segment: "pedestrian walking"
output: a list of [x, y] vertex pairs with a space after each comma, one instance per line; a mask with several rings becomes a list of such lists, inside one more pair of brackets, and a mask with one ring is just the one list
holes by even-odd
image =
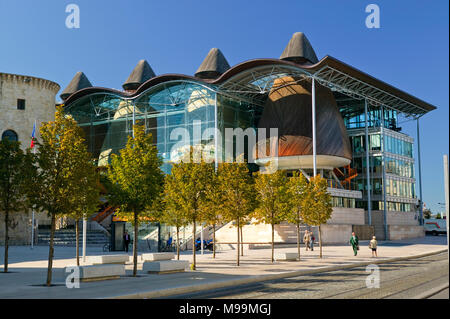
[[305, 244], [306, 248], [306, 250], [307, 252], [310, 246], [310, 238], [311, 240], [309, 233], [309, 232], [310, 231], [306, 230], [304, 235], [303, 240]]
[[352, 237], [350, 239], [350, 243], [352, 246], [354, 254], [354, 256], [357, 256], [357, 252], [359, 249], [359, 242], [358, 238], [355, 233], [356, 232], [352, 232]]
[[373, 237], [369, 244], [369, 247], [372, 251], [372, 257], [377, 257], [377, 243], [376, 236], [373, 236]]
[[131, 240], [130, 236], [127, 231], [125, 231], [123, 237], [125, 251], [128, 252], [129, 246], [129, 244]]
[[310, 248], [312, 252], [314, 249], [314, 244], [315, 238], [313, 233], [311, 230], [310, 235], [311, 238], [310, 243]]

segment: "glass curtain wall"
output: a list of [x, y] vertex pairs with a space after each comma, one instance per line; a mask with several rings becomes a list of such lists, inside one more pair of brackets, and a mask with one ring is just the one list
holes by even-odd
[[[211, 89], [205, 86], [194, 82], [180, 81], [171, 81], [151, 88], [133, 99], [126, 98], [108, 93], [98, 93], [87, 96], [66, 107], [65, 112], [73, 117], [84, 131], [88, 149], [99, 166], [109, 164], [111, 154], [116, 154], [125, 147], [128, 137], [132, 135], [133, 119], [133, 112], [136, 124], [144, 125], [147, 133], [152, 133], [153, 143], [157, 148], [163, 162], [161, 169], [166, 173], [170, 173], [171, 162], [179, 159], [189, 149], [189, 145], [200, 148], [214, 160], [214, 134], [205, 134], [206, 129], [215, 129], [215, 107], [216, 93]], [[165, 244], [170, 236], [175, 240], [174, 229], [166, 225], [159, 225], [151, 223], [141, 225], [138, 236], [140, 248], [154, 250], [157, 239], [161, 238], [160, 247], [166, 249]]]

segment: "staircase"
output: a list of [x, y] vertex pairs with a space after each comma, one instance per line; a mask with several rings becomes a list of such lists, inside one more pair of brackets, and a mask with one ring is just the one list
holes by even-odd
[[[54, 246], [76, 246], [76, 237], [75, 230], [56, 230], [54, 237]], [[110, 242], [110, 238], [103, 231], [88, 230], [86, 236], [86, 245], [97, 245], [102, 246]], [[49, 245], [50, 239], [50, 230], [39, 230], [38, 239], [38, 245]], [[83, 237], [82, 231], [80, 231], [79, 238], [79, 244], [82, 245]]]

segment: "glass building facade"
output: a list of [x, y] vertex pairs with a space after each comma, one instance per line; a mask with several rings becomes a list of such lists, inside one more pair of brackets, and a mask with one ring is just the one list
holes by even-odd
[[[151, 133], [159, 154], [163, 160], [162, 170], [166, 173], [170, 173], [170, 164], [180, 158], [188, 145], [201, 148], [204, 154], [209, 154], [208, 160], [215, 161], [215, 148], [217, 144], [222, 161], [231, 156], [235, 159], [239, 157], [238, 150], [234, 149], [233, 154], [225, 154], [226, 133], [224, 128], [255, 128], [258, 118], [262, 111], [261, 107], [216, 93], [213, 89], [199, 83], [182, 81], [176, 81], [151, 88], [134, 99], [129, 99], [108, 93], [88, 95], [67, 106], [65, 111], [73, 117], [84, 131], [88, 146], [88, 150], [92, 153], [99, 166], [107, 164], [111, 154], [118, 154], [119, 150], [125, 147], [128, 136], [132, 135], [133, 120], [137, 124], [144, 125], [147, 133]], [[220, 142], [215, 140], [216, 116]], [[244, 148], [244, 159], [248, 158], [247, 144]]]
[[[400, 132], [401, 128], [397, 127], [398, 119], [397, 112], [390, 110], [384, 110], [383, 117], [380, 109], [369, 110], [367, 119], [368, 131], [369, 168], [370, 176], [371, 204], [373, 210], [384, 210], [384, 191], [386, 195], [386, 210], [404, 212], [415, 211], [417, 202], [415, 183], [413, 149], [413, 139], [409, 136]], [[352, 111], [348, 113], [349, 108], [344, 106], [340, 109], [344, 116], [344, 120], [351, 141], [353, 156], [351, 167], [355, 169], [358, 175], [355, 179], [356, 189], [362, 192], [363, 198], [356, 201], [356, 207], [368, 209], [367, 198], [368, 198], [366, 149], [365, 126], [366, 119], [363, 105], [358, 108], [353, 105]]]

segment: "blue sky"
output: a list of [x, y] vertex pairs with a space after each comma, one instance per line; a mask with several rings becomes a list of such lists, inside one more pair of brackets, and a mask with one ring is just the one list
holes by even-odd
[[[449, 5], [447, 0], [420, 1], [364, 0], [307, 1], [297, 0], [260, 1], [168, 0], [163, 1], [143, 0], [118, 1], [94, 0], [26, 0], [0, 0], [0, 72], [24, 74], [41, 77], [58, 82], [63, 89], [77, 71], [83, 71], [95, 86], [120, 88], [139, 59], [147, 59], [156, 74], [173, 73], [193, 74], [211, 47], [219, 47], [232, 65], [254, 58], [278, 58], [294, 32], [302, 31], [307, 35], [319, 58], [330, 55], [438, 107], [421, 120], [422, 167], [424, 202], [435, 211], [439, 210], [438, 202], [444, 202], [442, 156], [449, 151], [449, 41]], [[365, 7], [373, 2], [380, 7], [381, 25], [380, 29], [368, 29], [365, 25], [366, 16]], [[72, 2], [80, 7], [80, 29], [68, 29], [65, 25], [67, 14], [64, 9]], [[415, 122], [401, 124], [406, 133], [416, 138]]]

